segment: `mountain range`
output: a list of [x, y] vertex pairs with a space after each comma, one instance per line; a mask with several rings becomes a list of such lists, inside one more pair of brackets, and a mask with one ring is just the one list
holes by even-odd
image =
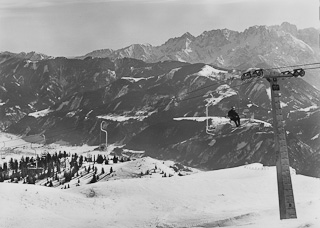
[[[231, 69], [236, 69], [245, 70], [251, 67], [276, 67], [289, 66], [299, 64], [319, 62], [319, 31], [314, 28], [298, 29], [295, 25], [285, 22], [280, 25], [270, 26], [253, 26], [241, 32], [225, 29], [221, 29], [206, 31], [196, 37], [187, 32], [181, 36], [170, 39], [160, 46], [153, 46], [149, 44], [134, 44], [118, 50], [104, 49], [91, 52], [79, 58], [84, 58], [88, 57], [101, 58], [108, 57], [113, 59], [125, 57], [139, 59], [148, 62], [155, 62], [168, 60], [172, 60], [193, 63], [204, 63]], [[306, 80], [311, 84], [320, 88], [320, 80], [317, 80], [317, 75], [320, 71], [313, 71], [306, 76]]]
[[[104, 135], [100, 128], [104, 120], [103, 128], [108, 132], [108, 143], [118, 146], [118, 151], [135, 150], [142, 151], [147, 155], [157, 158], [174, 160], [190, 166], [206, 169], [218, 169], [242, 165], [246, 163], [259, 162], [265, 165], [275, 165], [275, 160], [269, 83], [264, 79], [240, 80], [241, 73], [251, 67], [268, 68], [317, 62], [319, 55], [313, 29], [298, 30], [294, 25], [284, 23], [279, 26], [253, 26], [242, 32], [227, 30], [213, 30], [194, 37], [189, 32], [180, 37], [170, 39], [163, 45], [156, 47], [149, 45], [132, 45], [126, 48], [114, 51], [110, 49], [95, 51], [78, 58], [52, 57], [35, 53], [23, 53], [17, 54], [6, 52], [0, 53], [0, 127], [4, 131], [25, 136], [36, 135], [45, 135], [46, 143], [63, 142], [72, 145], [98, 145], [105, 142]], [[285, 119], [290, 163], [299, 173], [320, 177], [320, 109], [320, 92], [313, 81], [319, 82], [314, 70], [306, 70], [306, 77], [279, 80], [282, 94], [281, 103]], [[235, 106], [241, 115], [243, 127], [235, 128], [225, 117], [231, 106]], [[214, 127], [213, 134], [206, 134], [206, 105], [209, 109], [209, 118]]]

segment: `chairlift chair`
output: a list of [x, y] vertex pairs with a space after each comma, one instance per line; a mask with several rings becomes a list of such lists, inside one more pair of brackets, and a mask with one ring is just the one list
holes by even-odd
[[212, 120], [210, 124], [209, 122], [209, 106], [212, 106], [212, 102], [209, 102], [206, 106], [206, 133], [210, 135], [215, 135], [216, 133], [216, 127], [212, 122]]
[[5, 150], [5, 142], [3, 142], [4, 146], [2, 148], [1, 159], [5, 159], [4, 152], [5, 154], [4, 148]]

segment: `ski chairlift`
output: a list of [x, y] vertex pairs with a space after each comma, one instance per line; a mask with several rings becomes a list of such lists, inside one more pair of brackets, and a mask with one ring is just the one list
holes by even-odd
[[249, 79], [255, 77], [259, 77], [263, 76], [263, 69], [256, 69], [254, 70], [253, 70], [246, 72], [241, 75], [241, 80], [244, 80]]
[[86, 159], [87, 157], [87, 162], [92, 162], [93, 161], [92, 154], [89, 154], [88, 152]]
[[2, 149], [1, 158], [1, 159], [5, 159], [5, 155], [4, 157], [5, 151], [5, 142], [3, 142], [4, 146], [0, 149]]
[[286, 71], [280, 72], [285, 76], [292, 76], [296, 77], [300, 76], [302, 77], [305, 75], [305, 71], [301, 68], [297, 69], [292, 70], [294, 71]]
[[[207, 103], [206, 106], [206, 133], [210, 135], [215, 135], [216, 133], [216, 127], [211, 120], [211, 123], [209, 123], [209, 106], [213, 106], [213, 101], [211, 101]], [[210, 94], [212, 98], [213, 98], [212, 94]]]

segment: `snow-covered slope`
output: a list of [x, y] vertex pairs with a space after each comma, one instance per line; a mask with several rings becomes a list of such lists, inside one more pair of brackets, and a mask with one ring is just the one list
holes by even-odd
[[315, 178], [292, 174], [292, 179], [298, 219], [280, 220], [279, 215], [276, 174], [275, 167], [264, 167], [260, 164], [256, 163], [240, 167], [216, 171], [204, 172], [182, 177], [177, 176], [169, 178], [144, 178], [109, 181], [62, 190], [57, 188], [51, 188], [34, 185], [0, 183], [0, 196], [1, 204], [0, 217], [1, 227], [12, 228], [28, 227], [37, 228], [54, 228], [58, 227], [71, 228], [104, 227], [118, 228], [137, 227], [141, 228], [148, 227], [232, 227], [255, 228], [285, 228], [320, 227], [319, 213], [320, 205], [320, 181]]

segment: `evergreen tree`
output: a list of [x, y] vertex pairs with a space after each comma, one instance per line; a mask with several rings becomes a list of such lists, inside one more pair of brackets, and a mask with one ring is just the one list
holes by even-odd
[[14, 162], [12, 156], [9, 162], [9, 169], [14, 170]]
[[17, 171], [19, 166], [18, 161], [16, 158], [14, 161], [14, 169], [16, 173]]
[[95, 183], [97, 180], [96, 175], [94, 173], [93, 176], [90, 182], [91, 183]]
[[83, 163], [83, 158], [82, 154], [79, 158], [79, 167], [82, 167]]
[[96, 163], [97, 162], [98, 164], [102, 164], [104, 160], [102, 155], [99, 154], [97, 157]]
[[110, 173], [113, 173], [113, 168], [111, 166], [110, 171]]
[[102, 166], [101, 173], [102, 174], [106, 173], [105, 172], [103, 167]]
[[3, 165], [3, 171], [6, 172], [7, 172], [8, 168], [7, 166], [7, 162], [4, 162]]

